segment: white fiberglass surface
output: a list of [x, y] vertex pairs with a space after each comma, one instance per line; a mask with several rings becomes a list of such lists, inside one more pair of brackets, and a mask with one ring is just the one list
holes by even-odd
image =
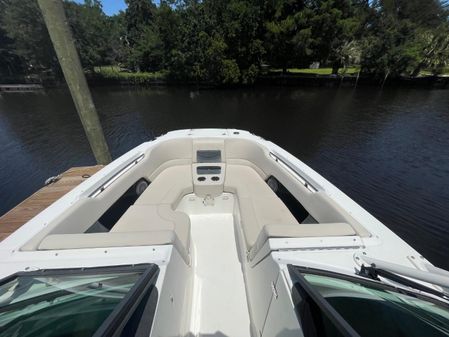
[[193, 294], [190, 327], [190, 332], [193, 336], [250, 337], [250, 323], [243, 276], [237, 252], [232, 211], [233, 211], [234, 199], [232, 194], [225, 194], [215, 198], [213, 204], [203, 205], [203, 198], [190, 195], [185, 197], [177, 209], [188, 214], [191, 220], [191, 237], [193, 250], [192, 263], [194, 270], [194, 277]]

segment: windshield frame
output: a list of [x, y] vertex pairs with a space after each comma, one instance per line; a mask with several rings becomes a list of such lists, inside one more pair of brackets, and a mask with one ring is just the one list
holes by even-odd
[[288, 266], [291, 276], [292, 274], [290, 267], [297, 270], [301, 273], [314, 274], [314, 275], [331, 277], [348, 281], [352, 282], [356, 282], [367, 286], [395, 292], [418, 298], [427, 301], [431, 302], [435, 304], [441, 305], [449, 309], [449, 303], [444, 298], [431, 294], [432, 296], [427, 295], [424, 290], [416, 290], [412, 288], [408, 289], [405, 285], [401, 287], [379, 281], [362, 276], [354, 276], [337, 272], [302, 266], [293, 265], [289, 264]]
[[305, 337], [316, 336], [315, 326], [311, 329], [306, 326], [309, 324], [315, 324], [312, 316], [300, 312], [299, 307], [307, 307], [310, 311], [312, 306], [316, 306], [331, 322], [340, 333], [346, 337], [361, 337], [336, 309], [334, 309], [324, 296], [308, 282], [303, 274], [322, 276], [357, 283], [361, 285], [381, 290], [385, 290], [401, 294], [410, 296], [442, 306], [449, 309], [449, 304], [442, 299], [428, 296], [419, 292], [413, 291], [377, 281], [361, 277], [353, 276], [336, 272], [296, 265], [288, 264], [287, 266], [292, 282], [291, 296], [298, 321], [303, 329], [303, 333]]
[[156, 264], [150, 263], [145, 264], [110, 266], [79, 268], [57, 269], [45, 269], [29, 271], [20, 271], [10, 275], [0, 280], [0, 287], [20, 277], [41, 277], [64, 276], [84, 276], [102, 274], [142, 273], [131, 288], [97, 329], [92, 337], [108, 337], [120, 335], [122, 330], [146, 295], [150, 295], [147, 301], [145, 316], [148, 318], [145, 322], [145, 327], [138, 328], [150, 332], [153, 322], [158, 299], [158, 292], [156, 287], [156, 283], [159, 273], [159, 268]]

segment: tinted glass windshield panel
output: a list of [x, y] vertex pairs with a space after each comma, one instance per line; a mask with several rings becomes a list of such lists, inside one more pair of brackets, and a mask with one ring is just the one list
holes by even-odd
[[363, 337], [379, 336], [392, 337], [406, 336], [415, 337], [449, 336], [449, 311], [447, 307], [424, 299], [365, 284], [326, 276], [311, 274], [303, 274], [305, 278], [356, 331]]
[[220, 174], [221, 172], [221, 167], [219, 166], [200, 166], [198, 167], [197, 168], [197, 173], [198, 175], [211, 174]]
[[216, 163], [221, 162], [221, 151], [219, 150], [198, 150], [197, 153], [197, 162], [200, 163]]
[[0, 286], [0, 336], [43, 336], [47, 337], [74, 336], [80, 337], [87, 336], [92, 336], [139, 279], [143, 272], [110, 273], [91, 275], [20, 276]]

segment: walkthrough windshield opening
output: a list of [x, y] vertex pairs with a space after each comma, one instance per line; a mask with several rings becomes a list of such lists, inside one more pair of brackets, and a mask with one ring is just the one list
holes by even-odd
[[292, 291], [292, 297], [297, 315], [304, 332], [304, 337], [327, 336], [374, 337], [380, 336], [391, 337], [398, 337], [402, 336], [415, 337], [429, 336], [436, 337], [449, 336], [449, 308], [448, 304], [430, 297], [421, 295], [371, 281], [360, 280], [359, 278], [290, 265], [288, 266], [294, 285]]
[[[50, 337], [73, 336], [81, 337], [132, 336], [143, 333], [148, 336], [150, 332], [158, 295], [155, 285], [159, 270], [158, 266], [153, 264], [97, 268], [44, 270], [35, 272], [21, 272], [0, 281], [0, 337], [13, 336], [19, 337], [32, 336]], [[145, 319], [141, 320], [142, 313], [145, 313]]]

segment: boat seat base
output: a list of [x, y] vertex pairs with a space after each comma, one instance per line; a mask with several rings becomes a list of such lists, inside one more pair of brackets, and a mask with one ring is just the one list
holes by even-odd
[[177, 236], [174, 231], [168, 230], [157, 230], [155, 231], [116, 232], [102, 233], [90, 233], [68, 234], [54, 234], [46, 236], [41, 242], [38, 248], [40, 250], [58, 250], [75, 249], [98, 248], [122, 247], [165, 245], [174, 245], [181, 254], [187, 263], [189, 258], [184, 249], [178, 249], [183, 246], [179, 241]]
[[266, 225], [260, 233], [256, 241], [249, 254], [250, 259], [254, 258], [259, 250], [260, 250], [268, 239], [273, 238], [295, 238], [318, 237], [330, 237], [353, 236], [357, 235], [357, 234], [353, 227], [346, 223], [321, 223], [319, 224], [316, 223], [312, 224], [286, 225]]

